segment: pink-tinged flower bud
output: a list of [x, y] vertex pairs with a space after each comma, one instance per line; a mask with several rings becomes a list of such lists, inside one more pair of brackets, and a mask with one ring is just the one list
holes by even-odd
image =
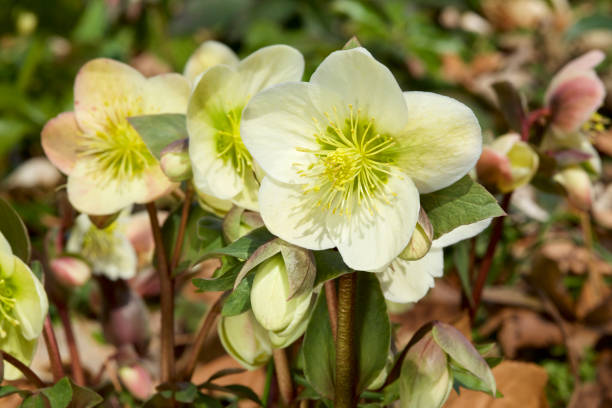
[[192, 169], [188, 151], [189, 144], [188, 139], [182, 139], [172, 143], [162, 150], [160, 161], [161, 167], [164, 173], [171, 181], [178, 182], [184, 181], [190, 179], [192, 176]]
[[502, 136], [494, 140], [492, 144], [484, 147], [480, 158], [476, 167], [479, 180], [484, 184], [490, 187], [494, 187], [503, 193], [507, 193], [519, 187], [527, 184], [531, 180], [538, 168], [539, 162], [539, 158], [536, 152], [526, 143], [520, 140], [520, 135], [513, 133]]
[[135, 397], [140, 400], [147, 400], [154, 392], [154, 388], [152, 379], [150, 373], [143, 367], [139, 364], [133, 364], [129, 366], [123, 366], [118, 371], [118, 375], [121, 382], [128, 391]]
[[560, 70], [553, 78], [546, 93], [545, 100], [546, 104], [551, 110], [551, 122], [553, 127], [565, 132], [572, 132], [578, 130], [593, 114], [604, 101], [605, 93], [605, 87], [603, 83], [598, 77], [594, 69], [599, 64], [605, 59], [605, 54], [599, 50], [593, 50], [571, 61]]
[[591, 181], [586, 171], [578, 166], [573, 166], [565, 169], [553, 177], [555, 181], [562, 185], [567, 192], [568, 200], [572, 205], [582, 210], [586, 210], [590, 209], [593, 201], [593, 191]]
[[69, 287], [79, 287], [86, 283], [91, 278], [91, 269], [87, 263], [80, 259], [68, 256], [64, 256], [59, 258], [53, 259], [50, 263], [50, 267], [57, 281], [63, 285]]

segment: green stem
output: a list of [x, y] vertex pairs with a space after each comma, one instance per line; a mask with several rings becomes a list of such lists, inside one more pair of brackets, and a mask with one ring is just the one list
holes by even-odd
[[179, 262], [183, 244], [185, 232], [190, 210], [194, 193], [194, 189], [191, 183], [188, 182], [185, 195], [179, 227], [177, 238], [173, 252], [172, 257], [171, 268], [174, 269], [176, 268]]
[[356, 406], [355, 395], [355, 380], [356, 364], [353, 335], [354, 329], [354, 313], [357, 273], [350, 273], [338, 277], [339, 285], [338, 308], [336, 349], [336, 383], [334, 408], [351, 408]]

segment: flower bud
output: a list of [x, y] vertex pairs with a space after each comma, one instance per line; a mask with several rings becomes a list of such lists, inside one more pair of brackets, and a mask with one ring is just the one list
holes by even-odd
[[243, 366], [249, 370], [253, 370], [266, 364], [272, 355], [272, 347], [269, 337], [265, 330], [257, 321], [251, 311], [248, 311], [239, 315], [231, 316], [222, 316], [218, 326], [218, 333], [222, 344], [226, 351]]
[[453, 383], [446, 355], [442, 349], [435, 341], [431, 333], [428, 333], [411, 347], [402, 362], [400, 382], [400, 404], [402, 408], [423, 407], [439, 408], [445, 403], [452, 388]]
[[162, 169], [165, 175], [173, 182], [179, 182], [187, 180], [192, 177], [192, 170], [188, 150], [188, 139], [181, 139], [170, 144], [162, 150], [161, 154], [160, 163]]
[[86, 283], [91, 276], [91, 270], [88, 264], [82, 260], [71, 256], [64, 256], [59, 258], [53, 259], [50, 263], [50, 268], [58, 282], [67, 287], [79, 287]]
[[143, 367], [139, 364], [131, 364], [133, 365], [121, 367], [118, 371], [118, 375], [121, 382], [132, 395], [140, 400], [147, 400], [154, 392], [154, 388], [150, 373]]
[[429, 251], [431, 247], [433, 238], [433, 227], [425, 212], [421, 207], [417, 224], [410, 241], [408, 245], [399, 256], [402, 260], [417, 260], [423, 258]]
[[494, 140], [492, 144], [483, 148], [482, 154], [477, 164], [477, 171], [479, 180], [484, 184], [496, 188], [503, 193], [507, 193], [519, 187], [527, 184], [531, 180], [538, 168], [539, 162], [539, 158], [536, 152], [526, 143], [520, 140], [520, 135], [512, 133], [501, 136]]
[[585, 211], [591, 208], [593, 197], [592, 185], [589, 176], [585, 170], [578, 166], [574, 166], [564, 169], [553, 177], [554, 180], [563, 186], [567, 193], [569, 202], [576, 207]]
[[278, 254], [265, 261], [256, 268], [251, 294], [251, 304], [254, 316], [264, 329], [268, 330], [274, 347], [279, 348], [288, 346], [304, 332], [309, 319], [313, 303], [313, 295], [312, 284], [292, 295], [290, 287], [288, 272], [282, 255]]

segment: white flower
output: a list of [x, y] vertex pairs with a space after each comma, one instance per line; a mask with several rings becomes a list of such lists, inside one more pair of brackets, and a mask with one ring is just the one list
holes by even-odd
[[397, 303], [408, 303], [415, 302], [424, 297], [430, 288], [434, 286], [434, 278], [441, 277], [444, 269], [443, 248], [477, 235], [489, 226], [491, 218], [471, 224], [460, 226], [433, 241], [430, 251], [421, 259], [414, 261], [408, 261], [397, 258], [386, 268], [376, 275], [380, 281], [384, 296], [387, 300]]
[[224, 44], [216, 41], [209, 40], [202, 43], [189, 58], [184, 68], [183, 74], [192, 84], [196, 85], [202, 73], [213, 66], [221, 64], [230, 66], [234, 66], [238, 64], [239, 60], [235, 53], [230, 48]]
[[243, 141], [253, 157], [266, 173], [259, 194], [259, 207], [265, 224], [272, 233], [293, 244], [315, 250], [337, 247], [347, 265], [354, 269], [372, 271], [385, 267], [407, 246], [415, 227], [420, 206], [418, 193], [427, 193], [446, 187], [458, 180], [474, 166], [481, 152], [482, 139], [478, 122], [470, 109], [452, 98], [425, 92], [402, 92], [390, 71], [361, 47], [332, 53], [324, 60], [307, 83], [285, 83], [266, 90], [253, 97], [243, 113], [241, 132]]
[[199, 194], [205, 196], [212, 196], [222, 200], [230, 200], [243, 207], [256, 210], [259, 184], [255, 176], [254, 163], [241, 138], [240, 127], [242, 111], [249, 99], [262, 90], [283, 82], [301, 80], [304, 64], [302, 55], [292, 47], [280, 45], [262, 48], [234, 66], [224, 65], [215, 65], [204, 72], [196, 86], [190, 99], [187, 114], [187, 126], [189, 134], [189, 153], [191, 159], [195, 186]]

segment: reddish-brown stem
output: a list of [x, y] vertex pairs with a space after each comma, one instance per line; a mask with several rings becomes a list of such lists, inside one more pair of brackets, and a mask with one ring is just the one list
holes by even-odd
[[194, 191], [194, 189], [191, 183], [188, 183], [183, 204], [181, 218], [176, 242], [173, 250], [171, 266], [172, 269], [176, 268], [179, 262], [183, 244], [184, 240], [185, 231], [192, 202]]
[[[483, 289], [486, 282], [497, 246], [501, 238], [503, 229], [504, 217], [497, 217], [493, 222], [493, 226], [489, 242], [477, 276], [473, 291], [473, 306], [470, 312], [472, 318], [474, 317], [478, 308], [480, 302]], [[506, 213], [508, 210], [512, 194], [511, 192], [504, 195], [501, 206]]]
[[36, 373], [35, 373], [27, 366], [16, 358], [10, 354], [4, 351], [0, 350], [2, 357], [5, 361], [9, 363], [19, 370], [36, 388], [41, 388], [45, 387], [45, 384]]
[[55, 334], [49, 316], [46, 316], [44, 323], [43, 334], [50, 362], [51, 369], [55, 383], [58, 381], [65, 376], [62, 364], [61, 357], [58, 346]]
[[284, 349], [273, 349], [273, 356], [276, 374], [277, 382], [279, 388], [281, 400], [281, 406], [287, 408], [289, 407], [293, 399], [294, 390], [288, 360]]
[[356, 376], [356, 363], [353, 334], [354, 330], [354, 310], [356, 294], [357, 278], [357, 273], [349, 273], [339, 277], [338, 314], [338, 323], [336, 343], [336, 370], [335, 393], [334, 408], [352, 408], [356, 406], [355, 396]]
[[189, 360], [185, 369], [183, 377], [185, 380], [189, 380], [195, 370], [199, 355], [206, 340], [215, 322], [221, 311], [224, 300], [230, 292], [226, 292], [212, 305], [206, 316], [191, 348], [188, 355]]
[[160, 280], [161, 314], [161, 363], [160, 370], [162, 382], [172, 382], [174, 378], [174, 296], [173, 281], [171, 276], [171, 272], [163, 242], [160, 225], [157, 216], [157, 210], [154, 202], [149, 202], [146, 206], [152, 229], [158, 261], [158, 272]]
[[57, 305], [59, 314], [64, 330], [71, 360], [71, 366], [73, 378], [76, 384], [81, 386], [85, 386], [85, 377], [80, 358], [69, 314], [68, 308], [64, 305]]
[[329, 317], [330, 325], [334, 340], [337, 338], [337, 306], [336, 289], [334, 280], [327, 280], [324, 285]]
[[529, 113], [523, 121], [521, 131], [521, 137], [522, 141], [528, 141], [530, 133], [531, 128], [536, 121], [543, 117], [548, 116], [551, 112], [549, 107], [545, 107], [540, 109], [535, 110]]

